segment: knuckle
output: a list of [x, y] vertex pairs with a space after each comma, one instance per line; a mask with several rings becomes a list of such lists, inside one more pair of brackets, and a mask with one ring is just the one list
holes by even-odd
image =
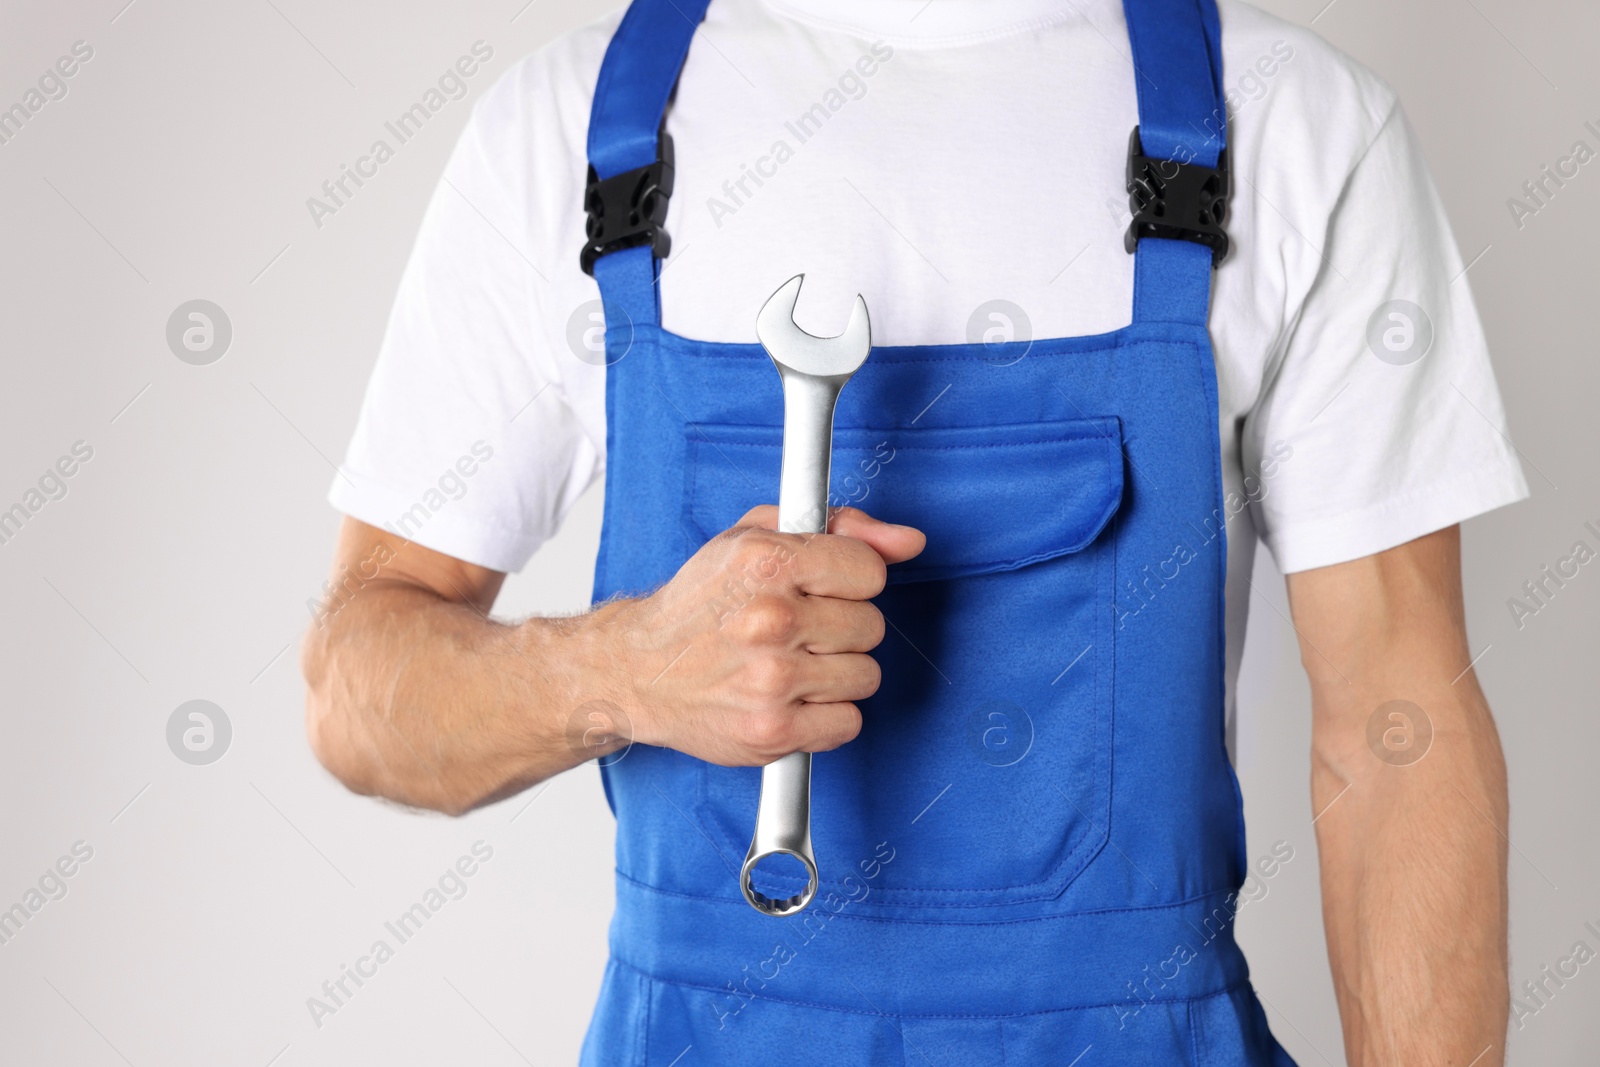
[[740, 740], [752, 752], [764, 757], [780, 755], [788, 752], [792, 737], [792, 725], [789, 716], [777, 711], [769, 710], [753, 712], [746, 716], [742, 724]]
[[715, 546], [727, 553], [736, 553], [743, 542], [756, 528], [741, 525], [737, 525], [723, 530], [713, 536], [708, 543], [708, 547]]
[[742, 635], [751, 643], [769, 645], [784, 645], [794, 636], [799, 624], [798, 606], [786, 598], [768, 595], [754, 597], [741, 614]]
[[729, 565], [745, 583], [756, 585], [777, 582], [795, 557], [797, 549], [794, 536], [761, 529], [743, 531], [732, 548]]
[[781, 537], [772, 531], [757, 527], [740, 528], [734, 543], [734, 555], [736, 563], [747, 566], [758, 564], [761, 560], [774, 552], [781, 541]]
[[786, 656], [766, 656], [758, 659], [748, 667], [748, 682], [754, 698], [760, 704], [783, 705], [789, 701], [798, 678], [798, 668], [791, 658]]
[[854, 703], [841, 703], [831, 710], [825, 721], [818, 724], [815, 737], [807, 740], [804, 747], [811, 751], [830, 751], [850, 742], [859, 735], [862, 724], [861, 713]]

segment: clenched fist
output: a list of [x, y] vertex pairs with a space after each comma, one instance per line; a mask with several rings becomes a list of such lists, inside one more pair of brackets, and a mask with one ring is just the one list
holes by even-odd
[[764, 765], [792, 752], [831, 750], [856, 737], [861, 715], [854, 702], [874, 694], [880, 683], [879, 665], [868, 653], [882, 641], [886, 623], [870, 599], [884, 589], [887, 564], [912, 558], [924, 548], [925, 536], [914, 528], [883, 523], [852, 507], [835, 511], [827, 534], [776, 533], [777, 509], [769, 505], [752, 509], [737, 524], [705, 544], [666, 585], [647, 598], [623, 604], [612, 620], [613, 656], [624, 679], [619, 697], [632, 714], [635, 741], [670, 748], [722, 765]]

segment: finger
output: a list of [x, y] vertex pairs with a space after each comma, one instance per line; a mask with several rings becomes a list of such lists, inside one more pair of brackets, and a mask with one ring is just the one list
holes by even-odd
[[803, 739], [797, 751], [816, 752], [830, 751], [855, 739], [859, 734], [862, 721], [860, 711], [854, 703], [846, 702], [829, 703], [806, 703], [799, 705], [795, 713], [797, 736]]
[[766, 504], [757, 506], [751, 509], [735, 523], [735, 527], [758, 527], [771, 530], [777, 530], [777, 505]]
[[795, 693], [804, 701], [815, 703], [829, 703], [864, 700], [874, 694], [881, 684], [881, 669], [874, 658], [864, 653], [840, 653], [809, 656], [800, 671]]
[[819, 654], [831, 654], [869, 651], [881, 643], [885, 630], [884, 616], [876, 607], [867, 602], [819, 596], [805, 596], [800, 598], [798, 635], [801, 646], [808, 652]]
[[[923, 532], [913, 527], [884, 522], [857, 508], [848, 506], [830, 509], [828, 527], [829, 534], [849, 537], [868, 543], [886, 562], [895, 563], [915, 557], [925, 548], [926, 538]], [[778, 512], [775, 505], [759, 505], [749, 511], [736, 523], [736, 527], [757, 527], [770, 530], [778, 529]]]
[[782, 570], [794, 588], [809, 595], [860, 601], [872, 598], [883, 590], [887, 577], [886, 562], [868, 543], [852, 537], [828, 534], [818, 534], [805, 537], [798, 535], [775, 535], [783, 538], [787, 551]]

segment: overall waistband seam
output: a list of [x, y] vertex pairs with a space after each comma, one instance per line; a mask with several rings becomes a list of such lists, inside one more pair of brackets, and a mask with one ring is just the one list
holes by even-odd
[[[1217, 889], [1177, 901], [1150, 905], [1099, 909], [1013, 919], [948, 922], [925, 919], [912, 919], [856, 914], [836, 917], [857, 921], [908, 926], [935, 927], [964, 927], [1009, 926], [1067, 921], [1080, 918], [1091, 921], [1099, 916], [1179, 910], [1213, 899], [1233, 895], [1236, 891], [1232, 889]], [[746, 909], [749, 905], [741, 899], [715, 897], [669, 890], [643, 882], [617, 869], [614, 876], [641, 891], [681, 900]], [[941, 905], [949, 907], [971, 907], [967, 905]]]
[[[868, 1015], [898, 1018], [936, 1020], [978, 1020], [1017, 1019], [1073, 1012], [1101, 1011], [1118, 1007], [1122, 1002], [1110, 1002], [1006, 1013], [990, 1013], [884, 1012], [869, 1008], [856, 1008], [796, 998], [781, 997], [758, 993], [735, 994], [749, 1000], [762, 1000], [775, 1003], [857, 1015]], [[613, 953], [611, 957], [612, 962], [641, 976], [649, 982], [719, 995], [729, 995], [729, 989], [659, 976]], [[1251, 984], [1245, 979], [1211, 992], [1185, 997], [1154, 997], [1141, 1001], [1142, 1005], [1189, 1006], [1220, 997], [1231, 996]]]

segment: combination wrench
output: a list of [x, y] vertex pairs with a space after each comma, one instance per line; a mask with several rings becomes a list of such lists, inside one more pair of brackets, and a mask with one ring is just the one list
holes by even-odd
[[[834, 411], [842, 388], [868, 357], [871, 346], [869, 317], [864, 299], [857, 295], [846, 330], [836, 337], [815, 337], [795, 324], [793, 314], [804, 274], [791, 278], [770, 297], [757, 316], [757, 337], [779, 371], [783, 389], [784, 411], [777, 529], [785, 533], [818, 534], [826, 532]], [[739, 876], [744, 898], [757, 910], [776, 917], [803, 911], [815, 896], [819, 881], [810, 834], [811, 752], [793, 752], [762, 768], [755, 832]], [[773, 899], [757, 891], [752, 881], [754, 867], [763, 858], [781, 854], [800, 860], [807, 872], [807, 887], [792, 897]]]

